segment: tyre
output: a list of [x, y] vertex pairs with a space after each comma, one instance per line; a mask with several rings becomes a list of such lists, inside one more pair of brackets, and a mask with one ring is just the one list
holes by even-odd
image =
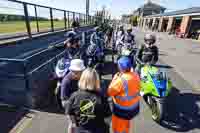
[[58, 109], [63, 109], [62, 102], [60, 97], [61, 91], [60, 86], [57, 86], [55, 89], [55, 99], [56, 105], [60, 108]]
[[159, 102], [159, 101], [153, 98], [150, 98], [150, 103], [152, 114], [152, 119], [158, 123], [160, 123], [162, 120], [164, 116], [164, 104]]

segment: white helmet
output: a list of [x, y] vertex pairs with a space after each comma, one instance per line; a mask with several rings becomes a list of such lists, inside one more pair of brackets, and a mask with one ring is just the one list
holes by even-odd
[[75, 59], [71, 60], [71, 61], [69, 69], [71, 71], [82, 71], [86, 68], [84, 64], [84, 61], [80, 59]]
[[156, 36], [152, 34], [146, 34], [144, 38], [145, 43], [150, 44], [154, 44], [156, 41]]
[[57, 77], [62, 78], [63, 77], [68, 73], [70, 64], [70, 60], [68, 59], [63, 58], [59, 60], [57, 64], [55, 70], [55, 74], [56, 72]]

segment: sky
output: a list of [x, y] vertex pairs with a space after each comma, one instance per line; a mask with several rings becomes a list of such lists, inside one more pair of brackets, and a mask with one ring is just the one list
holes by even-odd
[[[129, 14], [139, 7], [143, 5], [147, 0], [90, 0], [90, 14], [94, 14], [96, 10], [97, 10], [102, 8], [102, 6], [106, 6], [107, 10], [108, 10], [112, 13], [112, 17], [117, 18], [118, 18], [123, 14]], [[23, 1], [38, 4], [42, 5], [49, 6], [57, 8], [62, 9], [79, 12], [84, 13], [85, 13], [85, 1], [87, 0], [20, 0]], [[176, 10], [183, 9], [196, 6], [195, 7], [199, 6], [200, 8], [200, 0], [150, 0], [167, 8], [167, 11], [171, 11]], [[1, 1], [7, 1], [5, 0], [0, 0], [0, 6], [1, 4], [2, 6]], [[1, 9], [0, 11], [1, 13]]]

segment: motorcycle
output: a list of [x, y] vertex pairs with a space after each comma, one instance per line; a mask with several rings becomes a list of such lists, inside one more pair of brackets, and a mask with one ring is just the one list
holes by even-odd
[[169, 96], [171, 92], [172, 88], [172, 84], [171, 80], [167, 77], [167, 74], [165, 69], [161, 69], [158, 65], [149, 65], [145, 64], [141, 69], [141, 75], [140, 73], [141, 82], [141, 89], [140, 93], [143, 97], [145, 101], [150, 108], [152, 113], [152, 119], [157, 122], [160, 123], [163, 119], [166, 113], [166, 106], [169, 99]]
[[93, 68], [97, 70], [97, 71], [100, 75], [101, 78], [102, 72], [103, 71], [101, 71], [104, 65], [104, 60], [105, 56], [103, 50], [100, 48], [96, 48], [95, 51], [92, 51], [87, 54], [88, 57], [87, 66]]
[[136, 67], [135, 56], [137, 50], [136, 45], [133, 45], [129, 43], [124, 43], [121, 48], [119, 55], [118, 53], [118, 58], [116, 59], [118, 59], [123, 56], [125, 56], [129, 57], [133, 66], [134, 69]]

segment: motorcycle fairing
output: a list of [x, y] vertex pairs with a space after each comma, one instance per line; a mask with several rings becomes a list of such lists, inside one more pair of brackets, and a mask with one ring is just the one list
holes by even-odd
[[159, 97], [161, 97], [168, 96], [172, 87], [172, 84], [170, 80], [169, 81], [166, 75], [165, 78], [161, 80], [159, 80], [153, 75], [156, 74], [159, 70], [159, 69], [155, 67], [146, 65], [147, 66], [144, 66], [141, 70], [141, 91], [145, 94], [143, 95], [150, 94], [154, 96]]

